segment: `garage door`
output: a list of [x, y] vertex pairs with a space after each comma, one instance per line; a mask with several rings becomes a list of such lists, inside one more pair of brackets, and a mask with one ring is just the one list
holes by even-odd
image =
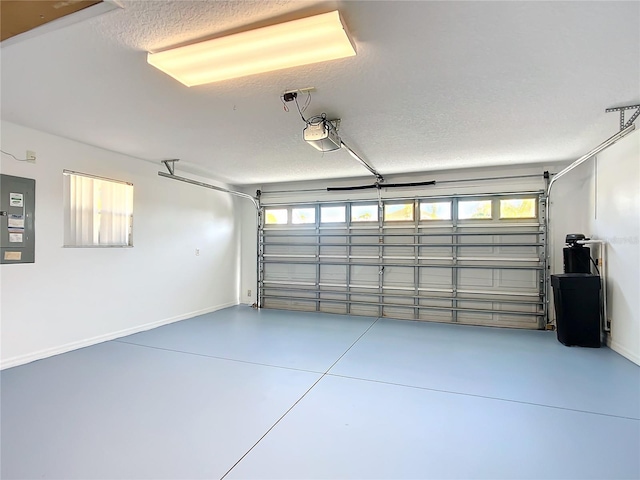
[[543, 328], [545, 324], [544, 270], [545, 266], [544, 196], [542, 191], [437, 197], [394, 198], [377, 201], [323, 202], [262, 205], [258, 247], [260, 303], [263, 308], [279, 308], [443, 322], [527, 328]]

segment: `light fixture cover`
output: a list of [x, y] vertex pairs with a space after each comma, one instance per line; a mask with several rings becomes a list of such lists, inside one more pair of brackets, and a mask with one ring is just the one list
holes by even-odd
[[356, 55], [355, 49], [345, 29], [338, 10], [327, 13], [213, 39], [156, 53], [148, 53], [147, 62], [188, 86], [193, 86], [277, 70], [352, 56]]

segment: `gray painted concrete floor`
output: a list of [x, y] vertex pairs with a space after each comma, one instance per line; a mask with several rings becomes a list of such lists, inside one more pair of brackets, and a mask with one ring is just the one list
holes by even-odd
[[237, 479], [508, 478], [553, 479], [616, 478], [640, 479], [640, 368], [608, 349], [567, 348], [556, 341], [553, 333], [270, 310], [257, 311], [238, 306], [1, 372], [1, 478], [110, 479]]

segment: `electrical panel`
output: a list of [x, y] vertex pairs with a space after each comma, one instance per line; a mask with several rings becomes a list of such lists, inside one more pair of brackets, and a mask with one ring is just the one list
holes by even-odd
[[21, 263], [34, 263], [35, 237], [34, 223], [35, 205], [35, 180], [26, 178], [0, 174], [0, 263], [4, 264]]

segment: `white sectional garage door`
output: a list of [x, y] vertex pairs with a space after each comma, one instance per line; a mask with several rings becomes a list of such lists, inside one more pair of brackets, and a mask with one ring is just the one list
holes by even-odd
[[542, 191], [466, 196], [399, 198], [380, 201], [328, 202], [262, 205], [258, 252], [260, 300], [262, 307], [376, 316], [431, 321], [527, 328], [544, 328], [545, 322], [544, 274], [545, 267], [543, 201]]

